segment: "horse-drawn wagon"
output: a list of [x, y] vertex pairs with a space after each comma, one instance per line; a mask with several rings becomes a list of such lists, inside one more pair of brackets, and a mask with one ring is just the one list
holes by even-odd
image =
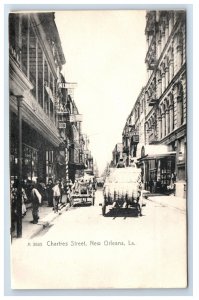
[[95, 204], [95, 190], [93, 187], [93, 185], [92, 180], [88, 180], [83, 178], [80, 179], [75, 181], [74, 185], [72, 186], [70, 196], [70, 200], [71, 206], [73, 206], [77, 203], [85, 204], [89, 204], [89, 203], [93, 205]]

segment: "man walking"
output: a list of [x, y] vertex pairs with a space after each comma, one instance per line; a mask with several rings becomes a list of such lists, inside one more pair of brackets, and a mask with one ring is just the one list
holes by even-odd
[[56, 182], [53, 188], [52, 187], [53, 193], [53, 201], [54, 211], [55, 213], [58, 212], [59, 199], [60, 199], [61, 194], [59, 184], [59, 180], [56, 180]]
[[39, 216], [39, 205], [41, 204], [42, 198], [41, 194], [39, 192], [36, 187], [35, 183], [32, 183], [31, 197], [32, 207], [32, 211], [33, 219], [32, 223], [35, 224], [39, 223], [38, 222]]

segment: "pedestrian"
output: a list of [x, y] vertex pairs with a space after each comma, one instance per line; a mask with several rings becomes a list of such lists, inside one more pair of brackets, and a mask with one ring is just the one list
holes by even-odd
[[71, 178], [69, 181], [69, 189], [71, 192], [73, 184]]
[[67, 199], [67, 203], [71, 203], [70, 202], [72, 191], [73, 183], [71, 179], [68, 181], [68, 189], [66, 188]]
[[38, 178], [37, 181], [37, 190], [38, 190], [42, 197], [42, 202], [45, 201], [46, 201], [46, 186], [42, 179], [40, 178]]
[[80, 185], [77, 179], [76, 179], [72, 187], [73, 193], [79, 194], [80, 192]]
[[61, 178], [59, 181], [60, 197], [59, 202], [62, 203], [62, 199], [64, 188], [63, 181]]
[[59, 180], [56, 180], [54, 187], [52, 188], [53, 192], [53, 200], [54, 212], [57, 213], [58, 211], [58, 207], [61, 193], [60, 190], [59, 184]]
[[48, 182], [46, 189], [47, 198], [48, 202], [48, 207], [53, 207], [53, 188], [52, 190], [53, 186], [53, 182], [52, 179], [49, 179]]
[[31, 195], [32, 209], [32, 213], [33, 219], [32, 223], [35, 224], [39, 223], [38, 222], [39, 216], [39, 205], [40, 205], [42, 201], [42, 197], [37, 188], [36, 187], [35, 183], [33, 182], [31, 186]]
[[27, 201], [28, 199], [24, 188], [22, 186], [22, 217], [24, 217], [25, 216], [27, 211], [26, 206]]
[[12, 233], [14, 231], [16, 227], [17, 217], [17, 195], [18, 191], [17, 190], [17, 186], [15, 182], [12, 185], [10, 192], [11, 192], [11, 198], [10, 196], [11, 204], [11, 229]]

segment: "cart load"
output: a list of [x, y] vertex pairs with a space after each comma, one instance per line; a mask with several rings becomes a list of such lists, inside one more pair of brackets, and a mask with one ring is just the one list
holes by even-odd
[[128, 208], [130, 206], [135, 207], [140, 215], [142, 210], [141, 195], [141, 170], [136, 167], [128, 167], [124, 168], [118, 168], [112, 169], [108, 176], [106, 178], [104, 185], [103, 196], [104, 194], [104, 202], [102, 206], [102, 210], [103, 216], [105, 213], [107, 205], [113, 205], [120, 207], [124, 207]]

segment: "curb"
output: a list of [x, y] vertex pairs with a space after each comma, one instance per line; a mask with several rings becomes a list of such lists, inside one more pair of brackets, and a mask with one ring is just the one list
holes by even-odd
[[148, 197], [147, 201], [148, 200], [152, 202], [157, 203], [164, 207], [168, 207], [173, 209], [178, 210], [183, 213], [186, 213], [186, 207], [185, 209], [171, 205], [167, 203], [164, 203], [160, 201], [155, 200], [154, 201], [152, 197]]
[[39, 224], [36, 225], [39, 227], [35, 228], [34, 233], [33, 233], [27, 238], [33, 238], [38, 235], [41, 231], [50, 226], [51, 222], [53, 222], [58, 216], [62, 214], [62, 212], [66, 210], [66, 211], [70, 208], [70, 204], [68, 203], [62, 207], [59, 212], [60, 213], [55, 214], [54, 212], [52, 213], [50, 215], [52, 214], [52, 217], [49, 218], [49, 215], [47, 215], [47, 216], [39, 221]]

